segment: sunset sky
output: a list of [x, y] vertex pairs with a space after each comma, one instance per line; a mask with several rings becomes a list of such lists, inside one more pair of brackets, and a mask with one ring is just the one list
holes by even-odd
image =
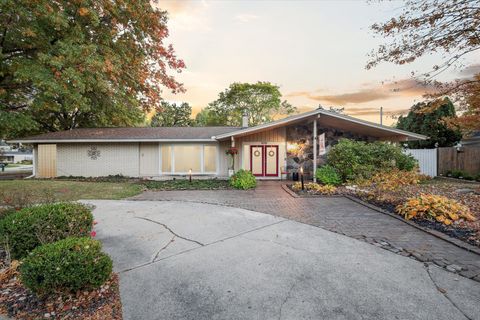
[[[394, 121], [388, 115], [404, 112], [413, 104], [421, 100], [426, 88], [410, 78], [411, 71], [428, 71], [435, 64], [441, 62], [441, 54], [424, 57], [413, 64], [402, 66], [385, 63], [371, 70], [365, 70], [369, 52], [385, 41], [368, 30], [371, 24], [384, 21], [398, 14], [401, 10], [402, 2], [369, 3], [363, 0], [351, 1], [182, 1], [159, 0], [158, 7], [169, 12], [169, 23], [170, 35], [167, 42], [173, 44], [177, 53], [186, 63], [187, 69], [176, 78], [185, 84], [186, 93], [174, 95], [165, 92], [163, 96], [167, 100], [175, 102], [185, 101], [191, 104], [195, 113], [212, 101], [232, 82], [246, 82], [269, 81], [280, 86], [283, 97], [301, 111], [311, 110], [319, 105], [344, 107], [347, 114], [375, 122], [379, 122], [379, 108], [383, 106], [385, 115], [384, 123], [390, 124]], [[453, 69], [443, 74], [439, 80], [446, 80], [469, 75], [469, 71], [478, 71], [478, 64], [462, 72]], [[478, 61], [479, 55], [467, 57], [463, 62], [466, 66], [474, 64], [474, 60]]]

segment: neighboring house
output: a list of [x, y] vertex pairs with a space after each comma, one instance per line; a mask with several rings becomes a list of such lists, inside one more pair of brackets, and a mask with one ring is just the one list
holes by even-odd
[[[90, 128], [48, 133], [10, 141], [17, 143], [28, 143], [34, 145], [34, 174], [38, 177], [77, 176], [93, 177], [97, 176], [120, 175], [135, 177], [162, 177], [188, 174], [190, 170], [195, 175], [227, 177], [231, 164], [231, 156], [225, 153], [232, 148], [238, 152], [234, 157], [235, 170], [242, 169], [250, 170], [259, 178], [279, 179], [284, 174], [294, 172], [302, 165], [306, 173], [312, 174], [316, 168], [313, 163], [321, 164], [324, 160], [324, 153], [341, 138], [369, 141], [381, 140], [394, 142], [423, 139], [428, 137], [361, 120], [332, 112], [317, 109], [313, 111], [292, 116], [265, 124], [252, 127], [173, 127], [141, 128]], [[314, 145], [311, 141], [320, 141], [316, 138], [322, 134], [322, 142]]]
[[10, 150], [8, 151], [0, 151], [0, 163], [19, 163], [23, 161], [33, 161], [33, 153], [30, 151]]
[[461, 143], [462, 145], [472, 147], [480, 147], [480, 131], [475, 131], [474, 133], [467, 137], [462, 140]]

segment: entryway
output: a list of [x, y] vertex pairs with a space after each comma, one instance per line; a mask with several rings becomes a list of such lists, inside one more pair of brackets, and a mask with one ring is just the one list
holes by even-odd
[[253, 174], [258, 177], [274, 177], [278, 176], [278, 145], [250, 145], [250, 167]]

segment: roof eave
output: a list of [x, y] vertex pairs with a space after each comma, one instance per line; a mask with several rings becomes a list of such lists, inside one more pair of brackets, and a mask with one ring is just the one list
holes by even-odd
[[400, 129], [392, 128], [387, 127], [366, 121], [343, 115], [319, 109], [315, 110], [298, 115], [289, 117], [275, 121], [269, 123], [247, 128], [232, 132], [224, 134], [218, 135], [215, 138], [218, 140], [236, 136], [256, 131], [286, 124], [312, 116], [322, 114], [333, 117], [359, 124], [390, 132], [394, 133], [398, 135], [402, 135], [417, 140], [426, 140], [429, 138], [427, 136], [406, 131]]
[[107, 142], [122, 142], [126, 143], [137, 142], [217, 142], [214, 138], [194, 139], [147, 139], [143, 138], [135, 139], [108, 139], [102, 138], [104, 139], [22, 139], [8, 140], [7, 143], [51, 143], [84, 143]]

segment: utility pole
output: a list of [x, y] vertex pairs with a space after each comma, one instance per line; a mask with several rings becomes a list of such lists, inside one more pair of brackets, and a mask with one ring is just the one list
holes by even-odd
[[380, 125], [383, 125], [383, 107], [380, 107]]

